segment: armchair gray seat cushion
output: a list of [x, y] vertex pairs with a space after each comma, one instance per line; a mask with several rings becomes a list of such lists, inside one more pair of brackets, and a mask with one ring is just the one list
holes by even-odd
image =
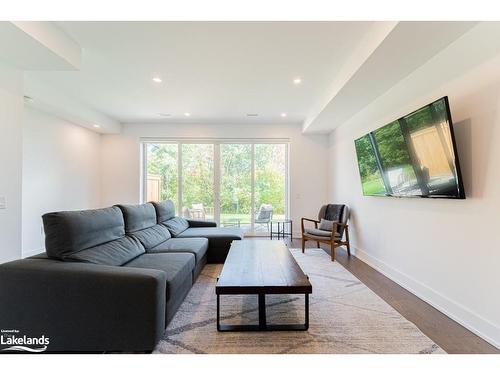
[[314, 228], [307, 228], [306, 230], [305, 228], [305, 233], [321, 237], [331, 237], [332, 232], [330, 231], [323, 230]]

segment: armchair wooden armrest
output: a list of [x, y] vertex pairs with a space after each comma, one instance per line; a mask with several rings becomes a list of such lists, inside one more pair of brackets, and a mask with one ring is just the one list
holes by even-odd
[[319, 221], [317, 220], [306, 218], [301, 218], [301, 225], [302, 233], [304, 233], [304, 222], [306, 221], [313, 222], [315, 225], [316, 230], [317, 228], [317, 224], [318, 226]]

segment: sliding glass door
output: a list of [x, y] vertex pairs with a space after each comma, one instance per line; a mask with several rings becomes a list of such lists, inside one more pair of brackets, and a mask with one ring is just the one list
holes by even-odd
[[176, 214], [179, 214], [178, 207], [179, 197], [178, 164], [179, 146], [176, 144], [162, 143], [146, 143], [144, 147], [147, 164], [146, 172], [144, 178], [145, 201], [152, 201], [171, 200], [176, 203]]
[[196, 220], [214, 220], [214, 144], [181, 144], [181, 158], [182, 162], [180, 171], [182, 184], [182, 194], [180, 198], [182, 203], [182, 216]]
[[283, 219], [286, 217], [287, 199], [287, 189], [286, 178], [287, 174], [286, 159], [286, 144], [255, 144], [255, 201], [255, 210], [256, 214], [254, 232], [269, 232], [270, 220], [275, 219]]
[[220, 144], [220, 222], [221, 226], [240, 226], [250, 233], [252, 222], [252, 144]]
[[216, 141], [204, 142], [172, 141], [163, 143], [159, 142], [144, 143], [144, 156], [143, 197], [145, 201], [173, 200], [176, 206], [177, 214], [195, 220], [215, 220], [222, 227], [240, 226], [247, 234], [265, 235], [269, 232], [271, 220], [287, 218], [288, 210], [288, 143], [254, 142], [250, 141], [234, 142]]

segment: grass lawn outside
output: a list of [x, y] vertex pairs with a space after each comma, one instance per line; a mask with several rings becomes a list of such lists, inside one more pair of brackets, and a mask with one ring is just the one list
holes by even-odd
[[377, 195], [384, 194], [385, 190], [385, 188], [381, 179], [374, 179], [363, 182], [362, 186], [364, 195]]

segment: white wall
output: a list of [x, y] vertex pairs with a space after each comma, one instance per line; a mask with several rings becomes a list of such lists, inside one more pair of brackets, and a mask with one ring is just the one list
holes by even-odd
[[0, 64], [0, 198], [5, 198], [6, 209], [0, 209], [0, 263], [20, 258], [21, 254], [21, 195], [22, 143], [22, 134], [21, 119], [23, 108], [23, 98], [22, 89], [23, 79], [22, 72], [4, 65]]
[[44, 251], [44, 241], [41, 216], [47, 212], [53, 211], [86, 209], [99, 207], [100, 201], [100, 135], [96, 133], [30, 107], [25, 107], [23, 119], [23, 170], [22, 207], [22, 242], [23, 256], [29, 256]]
[[320, 206], [326, 202], [327, 196], [327, 182], [326, 175], [328, 155], [328, 138], [324, 135], [307, 136], [302, 134], [300, 125], [234, 125], [152, 124], [131, 124], [123, 126], [123, 135], [102, 135], [102, 205], [109, 205], [117, 203], [136, 203], [140, 201], [140, 186], [141, 162], [139, 137], [233, 138], [290, 138], [290, 212], [295, 225], [294, 232], [299, 234], [300, 216], [316, 217]]
[[[400, 284], [500, 348], [500, 300], [497, 296], [500, 285], [500, 95], [500, 58], [499, 25], [484, 24], [470, 32], [432, 59], [331, 134], [330, 138], [329, 191], [330, 200], [348, 204], [352, 209], [352, 241], [357, 256], [381, 271]], [[363, 197], [354, 148], [354, 139], [444, 95], [449, 96], [467, 200], [400, 199], [379, 197]]]

